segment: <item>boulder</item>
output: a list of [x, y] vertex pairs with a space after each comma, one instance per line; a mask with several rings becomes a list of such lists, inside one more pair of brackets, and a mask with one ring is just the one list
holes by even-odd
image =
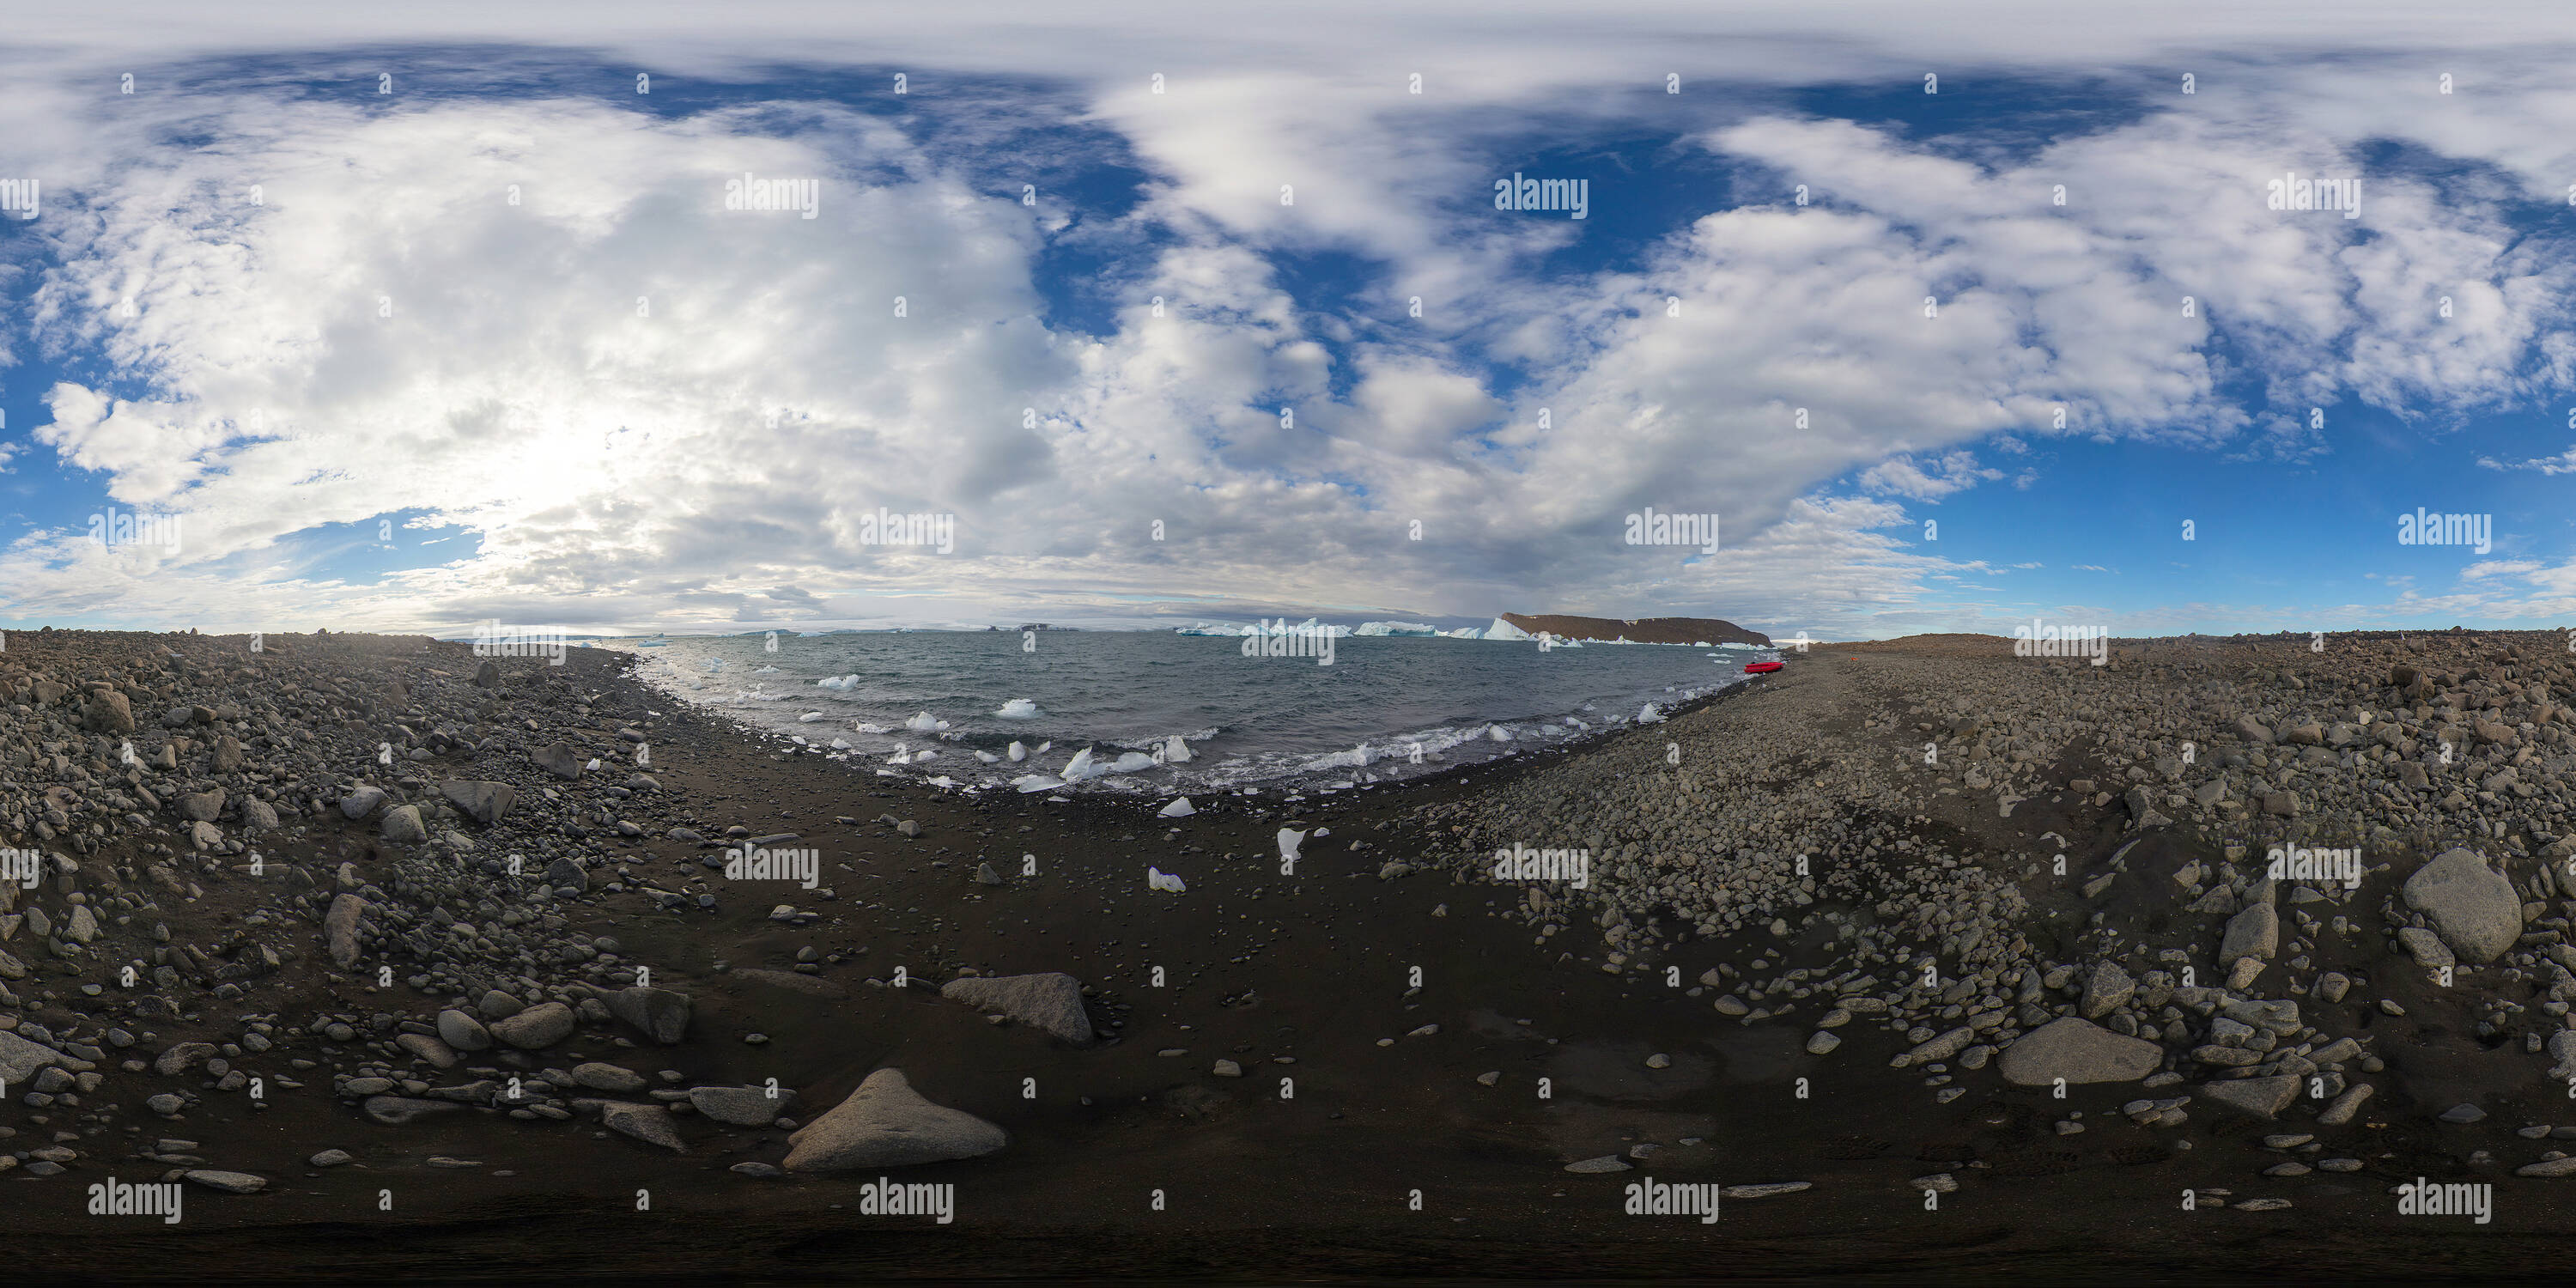
[[538, 1050], [553, 1046], [570, 1037], [576, 1027], [576, 1015], [570, 1007], [558, 1002], [547, 1002], [494, 1022], [488, 1027], [491, 1034], [502, 1043], [525, 1050]]
[[14, 1088], [29, 1081], [39, 1069], [67, 1063], [64, 1055], [50, 1047], [34, 1042], [9, 1031], [0, 1030], [0, 1080]]
[[359, 923], [370, 904], [356, 895], [344, 892], [335, 897], [325, 916], [325, 927], [329, 952], [333, 961], [343, 969], [353, 968], [362, 953], [358, 940]]
[[418, 806], [406, 804], [387, 811], [381, 821], [380, 832], [383, 839], [392, 843], [418, 843], [427, 840], [427, 831]]
[[555, 742], [531, 754], [531, 759], [536, 765], [557, 777], [568, 781], [578, 779], [583, 771], [583, 762], [565, 743]]
[[354, 821], [366, 818], [387, 800], [387, 795], [382, 789], [361, 784], [339, 802], [339, 807], [346, 818]]
[[2279, 942], [2279, 918], [2273, 905], [2259, 902], [2251, 904], [2234, 915], [2226, 925], [2219, 954], [2219, 965], [2231, 966], [2240, 959], [2250, 957], [2269, 962], [2277, 953]]
[[2490, 963], [2516, 943], [2523, 926], [2521, 902], [2508, 878], [2490, 868], [2479, 856], [2466, 849], [2452, 849], [2418, 869], [2402, 889], [2407, 906], [2423, 914], [2433, 930], [2464, 962]]
[[970, 977], [953, 980], [942, 988], [942, 997], [970, 1004], [1075, 1044], [1089, 1043], [1096, 1036], [1083, 1007], [1080, 982], [1070, 975], [1060, 972], [1000, 977]]
[[446, 1009], [437, 1016], [436, 1025], [442, 1040], [455, 1050], [469, 1052], [485, 1050], [492, 1045], [491, 1036], [483, 1024], [473, 1016], [461, 1010]]
[[221, 787], [203, 792], [182, 796], [177, 803], [179, 813], [185, 819], [197, 822], [213, 822], [219, 817], [227, 797], [226, 793]]
[[765, 1127], [789, 1110], [797, 1094], [791, 1090], [780, 1088], [773, 1099], [765, 1087], [704, 1086], [689, 1089], [688, 1102], [707, 1118], [734, 1126]]
[[2049, 1086], [2062, 1077], [2069, 1084], [2134, 1081], [2153, 1073], [2162, 1063], [2163, 1050], [2154, 1042], [2122, 1036], [2081, 1018], [2063, 1017], [2029, 1032], [2003, 1051], [1998, 1067], [2006, 1081], [2023, 1086]]
[[136, 724], [128, 699], [123, 693], [112, 690], [92, 693], [84, 709], [84, 725], [90, 732], [111, 733], [135, 732]]
[[2135, 980], [2115, 962], [2106, 960], [2097, 964], [2087, 982], [2080, 1004], [2081, 1013], [2087, 1020], [2096, 1020], [2126, 1004], [2135, 992]]
[[447, 781], [440, 784], [441, 794], [462, 812], [488, 826], [507, 815], [514, 806], [517, 793], [514, 787], [505, 783], [485, 781]]
[[912, 1090], [901, 1071], [887, 1067], [871, 1074], [842, 1103], [790, 1135], [791, 1149], [783, 1165], [791, 1172], [822, 1173], [871, 1170], [977, 1157], [1005, 1148], [1009, 1137], [1000, 1127], [963, 1112], [936, 1105]]
[[670, 990], [640, 986], [627, 988], [606, 996], [607, 1009], [618, 1019], [644, 1032], [662, 1045], [674, 1045], [683, 1040], [692, 1014], [692, 1000], [688, 995]]

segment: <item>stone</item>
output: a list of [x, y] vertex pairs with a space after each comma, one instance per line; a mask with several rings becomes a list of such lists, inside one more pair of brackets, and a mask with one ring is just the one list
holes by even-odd
[[178, 1043], [162, 1051], [154, 1063], [154, 1071], [161, 1076], [178, 1076], [218, 1055], [219, 1049], [211, 1043], [201, 1042]]
[[686, 1152], [686, 1147], [668, 1110], [660, 1105], [647, 1105], [618, 1102], [608, 1102], [601, 1105], [601, 1121], [607, 1128], [643, 1142], [678, 1152]]
[[1601, 1174], [1632, 1170], [1629, 1164], [1617, 1155], [1609, 1155], [1579, 1161], [1565, 1165], [1564, 1171], [1577, 1174]]
[[2396, 932], [2401, 945], [2421, 967], [2436, 970], [2455, 966], [2458, 962], [2451, 948], [2433, 931], [2412, 927], [2399, 927]]
[[578, 779], [583, 772], [584, 762], [564, 743], [554, 742], [531, 754], [531, 760], [539, 767], [558, 778], [569, 781]]
[[2138, 1080], [2155, 1071], [2162, 1062], [2163, 1048], [2152, 1042], [2113, 1033], [2087, 1020], [2063, 1016], [2021, 1037], [2003, 1052], [1998, 1068], [2006, 1081], [2023, 1086], [2050, 1086], [2061, 1077], [2070, 1085]]
[[632, 1094], [643, 1091], [648, 1084], [648, 1079], [643, 1075], [616, 1065], [599, 1062], [588, 1062], [576, 1066], [570, 1071], [574, 1081], [584, 1087], [619, 1094]]
[[2116, 963], [2107, 960], [2098, 963], [2088, 979], [2080, 1004], [2081, 1015], [2087, 1020], [2096, 1020], [2127, 1003], [2135, 991], [2135, 980]]
[[32, 1041], [12, 1031], [0, 1030], [0, 1081], [14, 1086], [31, 1081], [38, 1069], [66, 1064], [67, 1060], [63, 1053], [45, 1045]]
[[267, 1185], [265, 1178], [242, 1172], [206, 1169], [191, 1169], [182, 1174], [188, 1181], [227, 1193], [246, 1194], [258, 1192]]
[[492, 1038], [483, 1024], [473, 1016], [457, 1009], [448, 1009], [440, 1012], [436, 1019], [436, 1025], [441, 1039], [449, 1046], [458, 1051], [470, 1052], [488, 1049], [492, 1044]]
[[159, 1093], [147, 1098], [146, 1106], [150, 1111], [167, 1117], [178, 1115], [186, 1106], [186, 1098], [174, 1093]]
[[675, 1045], [684, 1039], [692, 1013], [692, 999], [686, 994], [664, 989], [637, 986], [624, 989], [606, 996], [606, 1006], [614, 1017], [644, 1032], [660, 1045]]
[[2438, 1116], [2440, 1121], [2456, 1125], [2472, 1124], [2483, 1120], [2487, 1115], [2484, 1110], [2472, 1104], [2462, 1103], [2452, 1107]]
[[2576, 1154], [2563, 1158], [2532, 1163], [2516, 1169], [2517, 1176], [2549, 1179], [2576, 1175]]
[[1891, 1067], [1903, 1067], [1948, 1059], [1964, 1049], [1974, 1037], [1974, 1029], [1963, 1026], [1937, 1036], [1893, 1058]]
[[367, 785], [361, 784], [339, 802], [339, 807], [345, 818], [356, 821], [365, 819], [388, 799], [387, 795], [382, 789]]
[[2422, 867], [2404, 884], [2403, 895], [2408, 907], [2424, 915], [2433, 930], [2463, 961], [2489, 963], [2515, 944], [2523, 928], [2522, 904], [2509, 879], [2492, 869], [2477, 855], [2465, 848], [2450, 850]]
[[486, 659], [477, 666], [474, 676], [474, 684], [478, 687], [489, 689], [499, 687], [502, 682], [500, 669], [495, 661]]
[[458, 1055], [446, 1043], [433, 1036], [413, 1033], [402, 1033], [395, 1038], [396, 1046], [438, 1069], [453, 1068], [458, 1062]]
[[495, 989], [486, 991], [475, 1005], [484, 1021], [492, 1021], [507, 1018], [527, 1009], [527, 1003], [511, 994]]
[[2268, 962], [2277, 954], [2279, 942], [2279, 919], [2273, 905], [2258, 902], [2250, 905], [2234, 915], [2226, 925], [2218, 960], [2222, 966], [2231, 966], [2242, 958], [2251, 957]]
[[753, 1161], [733, 1165], [728, 1170], [734, 1173], [757, 1179], [778, 1179], [786, 1176], [784, 1170], [774, 1165], [762, 1162]]
[[137, 728], [128, 698], [121, 692], [108, 690], [93, 693], [84, 706], [84, 726], [91, 732], [111, 733], [132, 732]]
[[1014, 1021], [1076, 1045], [1091, 1043], [1095, 1035], [1082, 1003], [1080, 982], [1070, 975], [1058, 972], [1002, 977], [969, 977], [952, 980], [941, 989], [943, 997], [1007, 1016]]
[[177, 807], [181, 817], [193, 822], [213, 822], [219, 817], [228, 795], [223, 789], [218, 788], [202, 792], [189, 794], [179, 798]]
[[359, 921], [369, 907], [366, 901], [353, 894], [343, 892], [335, 896], [325, 916], [326, 941], [331, 958], [340, 968], [347, 969], [355, 966], [361, 954], [358, 938]]
[[738, 1086], [706, 1086], [691, 1088], [687, 1094], [688, 1102], [707, 1118], [730, 1125], [749, 1127], [765, 1127], [786, 1113], [797, 1097], [794, 1091], [781, 1087], [773, 1099], [766, 1087]]
[[1808, 1040], [1804, 1049], [1810, 1054], [1819, 1056], [1829, 1054], [1841, 1045], [1841, 1039], [1830, 1030], [1817, 1030]]
[[2274, 1117], [2294, 1100], [2298, 1092], [2301, 1079], [2290, 1074], [2203, 1084], [2200, 1090], [2201, 1098], [2246, 1113], [2267, 1119]]
[[313, 1155], [308, 1161], [309, 1165], [318, 1168], [328, 1168], [347, 1164], [355, 1161], [354, 1156], [345, 1150], [329, 1149]]
[[460, 1110], [466, 1107], [457, 1101], [430, 1100], [388, 1095], [379, 1095], [367, 1099], [361, 1106], [362, 1112], [372, 1121], [386, 1125], [404, 1125], [426, 1116]]
[[966, 1113], [934, 1104], [914, 1091], [899, 1070], [888, 1068], [874, 1071], [840, 1105], [790, 1134], [791, 1150], [783, 1165], [791, 1172], [828, 1173], [903, 1166], [981, 1156], [1003, 1149], [1009, 1141], [1003, 1129]]
[[1213, 1076], [1229, 1078], [1239, 1078], [1243, 1076], [1243, 1070], [1239, 1063], [1230, 1059], [1220, 1059], [1215, 1061], [1211, 1071]]
[[464, 780], [441, 782], [440, 787], [441, 794], [461, 812], [488, 826], [497, 822], [514, 808], [517, 790], [507, 783]]
[[427, 840], [427, 831], [418, 806], [407, 804], [386, 811], [380, 823], [380, 834], [387, 842], [403, 844], [418, 843]]
[[553, 1046], [570, 1037], [576, 1027], [576, 1014], [570, 1007], [558, 1002], [547, 1002], [495, 1022], [489, 1026], [491, 1034], [500, 1042], [525, 1050], [538, 1050]]
[[2350, 981], [2348, 977], [2339, 972], [2327, 972], [2317, 977], [2314, 992], [2319, 999], [2329, 1004], [2341, 1004], [2349, 989]]

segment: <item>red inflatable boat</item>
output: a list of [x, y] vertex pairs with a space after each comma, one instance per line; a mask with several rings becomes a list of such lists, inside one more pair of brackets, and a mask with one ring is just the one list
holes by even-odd
[[1747, 674], [1764, 674], [1778, 671], [1783, 669], [1783, 663], [1776, 661], [1748, 663], [1743, 668]]

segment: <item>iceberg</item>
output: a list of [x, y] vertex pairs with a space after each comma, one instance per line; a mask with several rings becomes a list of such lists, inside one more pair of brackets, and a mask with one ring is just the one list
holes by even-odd
[[926, 711], [921, 711], [905, 722], [905, 727], [916, 732], [935, 732], [948, 729], [948, 723], [934, 717]]
[[1393, 621], [1364, 622], [1352, 630], [1353, 635], [1368, 637], [1439, 637], [1442, 633], [1438, 627], [1427, 624]]
[[1501, 618], [1497, 617], [1484, 631], [1479, 638], [1498, 641], [1528, 641], [1535, 638]]
[[1489, 741], [1500, 742], [1508, 742], [1514, 740], [1514, 735], [1510, 730], [1499, 724], [1489, 724], [1483, 734]]
[[997, 718], [1018, 720], [1037, 719], [1045, 714], [1032, 699], [1024, 698], [1013, 698], [1005, 703], [1001, 708], [992, 714]]

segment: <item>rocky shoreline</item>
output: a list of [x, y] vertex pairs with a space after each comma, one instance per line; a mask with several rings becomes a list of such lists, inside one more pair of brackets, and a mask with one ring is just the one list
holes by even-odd
[[[910, 1273], [1007, 1271], [1132, 1240], [1182, 1258], [1181, 1231], [1315, 1228], [1484, 1273], [1651, 1269], [1699, 1227], [1625, 1218], [1621, 1187], [1658, 1176], [1720, 1185], [1729, 1239], [1808, 1239], [1855, 1222], [2014, 1221], [2034, 1258], [2087, 1248], [2111, 1203], [2152, 1240], [2223, 1211], [2287, 1240], [2331, 1237], [2316, 1213], [2377, 1219], [2405, 1181], [2497, 1181], [2496, 1229], [2545, 1229], [2565, 1215], [2576, 1054], [2566, 778], [2576, 667], [2549, 634], [2124, 641], [2104, 666], [2011, 656], [2008, 640], [1938, 639], [1815, 648], [1783, 672], [1659, 724], [1568, 752], [1333, 802], [1206, 801], [1186, 820], [1131, 803], [946, 797], [756, 742], [635, 682], [620, 654], [491, 659], [413, 637], [153, 635], [13, 631], [0, 665], [0, 833], [24, 877], [0, 887], [0, 1179], [19, 1184], [32, 1265], [78, 1274], [98, 1229], [82, 1190], [107, 1178], [188, 1186], [187, 1236], [211, 1259], [232, 1230], [289, 1243], [389, 1202], [413, 1237], [368, 1253], [392, 1273], [463, 1239], [463, 1215], [506, 1195], [572, 1227], [644, 1204], [688, 1218], [644, 1226], [593, 1274], [738, 1239], [839, 1228], [894, 1181], [954, 1186], [958, 1225], [1037, 1241], [945, 1250]], [[1494, 852], [1585, 852], [1586, 881], [1494, 879]], [[1559, 1252], [1493, 1260], [1471, 1243], [1545, 1219]], [[1890, 1253], [1832, 1238], [1805, 1249], [1811, 1268], [1882, 1265]], [[1252, 1242], [1270, 1270], [1331, 1264], [1304, 1247]], [[728, 876], [728, 858], [780, 857], [787, 880]], [[1186, 876], [1186, 894], [1147, 890], [1147, 865]]]

